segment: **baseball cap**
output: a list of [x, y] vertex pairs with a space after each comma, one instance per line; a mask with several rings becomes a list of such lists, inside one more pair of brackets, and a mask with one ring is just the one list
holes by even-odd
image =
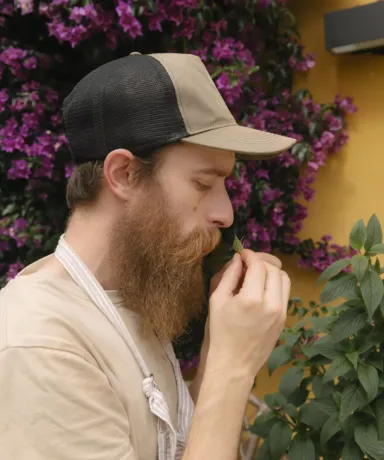
[[191, 54], [165, 53], [143, 55], [136, 52], [127, 56], [104, 64], [92, 71], [79, 81], [63, 102], [63, 115], [66, 133], [74, 162], [78, 164], [89, 161], [104, 160], [110, 151], [119, 148], [130, 150], [136, 157], [143, 158], [160, 148], [179, 141], [204, 146], [233, 151], [241, 158], [252, 159], [265, 159], [270, 158], [292, 147], [297, 140], [291, 138], [238, 125], [200, 58]]

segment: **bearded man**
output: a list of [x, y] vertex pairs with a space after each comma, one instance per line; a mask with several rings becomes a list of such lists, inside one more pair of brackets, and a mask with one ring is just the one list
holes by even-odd
[[245, 250], [235, 256], [212, 281], [209, 314], [199, 368], [189, 389], [184, 382], [170, 342], [184, 332], [189, 321], [200, 313], [204, 299], [202, 259], [220, 243], [220, 230], [233, 224], [233, 211], [225, 186], [225, 178], [232, 173], [236, 154], [252, 159], [270, 158], [294, 145], [293, 139], [238, 126], [198, 56], [180, 54], [133, 55], [105, 64], [84, 77], [64, 101], [63, 110], [66, 132], [75, 166], [67, 187], [67, 201], [72, 214], [54, 253], [27, 267], [0, 292], [0, 457], [5, 460], [232, 460], [236, 458], [244, 411], [254, 378], [271, 352], [284, 325], [290, 282], [278, 258]]

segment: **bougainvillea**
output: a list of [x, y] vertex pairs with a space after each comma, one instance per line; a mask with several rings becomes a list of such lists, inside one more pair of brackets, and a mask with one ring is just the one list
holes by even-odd
[[98, 1], [72, 0], [0, 0], [0, 82], [0, 285], [15, 276], [23, 266], [52, 251], [63, 228], [68, 212], [65, 203], [65, 184], [72, 167], [60, 112], [62, 100], [81, 77], [102, 63], [138, 51], [143, 53], [156, 52], [189, 52], [197, 55], [203, 60], [232, 112], [243, 125], [295, 137], [299, 141], [290, 152], [285, 152], [276, 159], [260, 162], [237, 163], [233, 177], [228, 179], [227, 185], [236, 213], [235, 225], [224, 237], [224, 241], [232, 241], [233, 231], [243, 238], [244, 245], [258, 250], [271, 251], [276, 249], [301, 255], [300, 265], [320, 270], [337, 258], [348, 257], [350, 249], [329, 244], [328, 239], [316, 243], [310, 240], [302, 242], [298, 236], [308, 212], [303, 203], [314, 198], [314, 184], [319, 169], [326, 164], [328, 155], [337, 153], [348, 140], [346, 115], [356, 110], [351, 99], [337, 95], [332, 103], [317, 103], [308, 90], [293, 91], [294, 72], [306, 72], [315, 65], [315, 56], [304, 51], [294, 19], [285, 0], [223, 0], [219, 2], [207, 2], [195, 0], [102, 0]]

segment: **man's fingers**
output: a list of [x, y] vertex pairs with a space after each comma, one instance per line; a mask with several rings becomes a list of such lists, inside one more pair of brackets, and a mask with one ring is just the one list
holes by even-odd
[[237, 288], [241, 278], [242, 274], [242, 268], [243, 266], [241, 258], [239, 254], [235, 254], [232, 259], [230, 264], [229, 264], [224, 272], [221, 277], [221, 279], [215, 291], [212, 295], [219, 297], [224, 296], [228, 297], [233, 295], [233, 293]]
[[281, 261], [276, 257], [268, 253], [256, 252], [256, 254], [260, 259], [269, 264], [274, 266], [279, 269], [281, 269], [282, 265]]
[[246, 303], [255, 303], [260, 302], [264, 299], [264, 294], [266, 275], [266, 264], [253, 251], [245, 250], [241, 252], [241, 256], [246, 268], [243, 283], [239, 293]]
[[210, 286], [210, 292], [213, 293], [216, 289], [220, 282], [224, 273], [230, 264], [232, 260], [231, 258], [223, 267], [222, 267], [220, 271], [215, 274], [211, 279]]
[[282, 302], [286, 312], [287, 309], [290, 295], [291, 287], [291, 282], [289, 277], [287, 273], [283, 271], [282, 272]]
[[283, 283], [281, 270], [269, 264], [266, 264], [267, 272], [265, 287], [265, 293], [264, 297], [265, 303], [267, 307], [274, 311], [281, 308], [282, 300]]

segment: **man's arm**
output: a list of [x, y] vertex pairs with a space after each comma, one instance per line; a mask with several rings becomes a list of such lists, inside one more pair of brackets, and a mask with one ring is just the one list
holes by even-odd
[[[284, 326], [290, 287], [289, 277], [276, 266], [264, 262], [253, 252], [244, 250], [241, 259], [239, 255], [235, 255], [233, 263], [228, 267], [210, 301], [210, 343], [205, 370], [186, 448], [182, 460], [236, 460], [242, 425], [247, 402], [255, 377], [270, 354]], [[246, 267], [244, 280], [241, 286], [243, 268], [242, 260]]]
[[130, 441], [130, 428], [127, 415], [105, 375], [95, 366], [76, 354], [47, 348], [34, 347], [28, 348], [17, 347], [3, 350], [0, 355], [0, 455], [1, 459], [36, 460], [107, 460], [137, 460]]

